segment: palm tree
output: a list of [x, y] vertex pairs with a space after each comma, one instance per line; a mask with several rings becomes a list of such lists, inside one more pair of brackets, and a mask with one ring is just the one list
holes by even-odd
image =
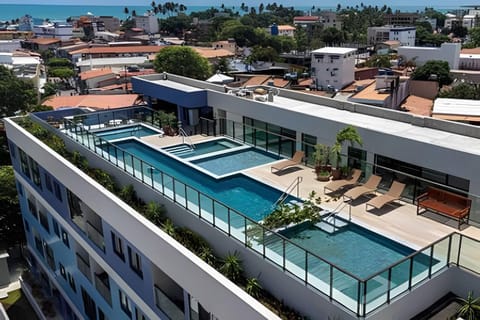
[[260, 297], [261, 294], [263, 289], [257, 278], [248, 278], [247, 281], [245, 288], [245, 291], [253, 297], [256, 298]]
[[163, 226], [163, 230], [169, 235], [173, 237], [175, 236], [176, 230], [176, 229], [173, 223], [170, 219], [168, 219], [164, 222]]
[[467, 299], [460, 299], [462, 303], [462, 306], [458, 309], [457, 313], [458, 315], [466, 320], [477, 320], [480, 315], [480, 297], [475, 298], [473, 297], [473, 293], [471, 290], [468, 294]]

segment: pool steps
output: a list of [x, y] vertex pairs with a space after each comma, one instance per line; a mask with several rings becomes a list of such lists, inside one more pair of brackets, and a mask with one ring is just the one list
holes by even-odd
[[186, 145], [183, 145], [182, 143], [182, 145], [170, 147], [165, 148], [164, 150], [168, 151], [168, 152], [178, 156], [179, 155], [190, 153], [194, 152], [193, 151], [191, 147]]

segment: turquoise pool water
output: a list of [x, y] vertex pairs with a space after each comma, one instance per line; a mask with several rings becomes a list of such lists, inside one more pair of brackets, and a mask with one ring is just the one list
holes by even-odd
[[239, 150], [223, 154], [191, 161], [193, 163], [217, 175], [222, 175], [234, 172], [269, 163], [278, 160], [279, 157], [257, 149], [251, 148], [247, 149]]
[[106, 140], [112, 140], [124, 138], [129, 137], [140, 137], [159, 134], [159, 132], [148, 127], [141, 125], [137, 125], [135, 126], [131, 126], [106, 130], [99, 131], [94, 134]]
[[[244, 214], [256, 221], [262, 220], [264, 216], [272, 211], [273, 205], [282, 193], [281, 191], [259, 182], [244, 175], [240, 174], [220, 179], [215, 179], [150, 147], [132, 139], [125, 140], [116, 142], [113, 144], [144, 161], [145, 161], [156, 168], [186, 184]], [[154, 179], [159, 179], [159, 177], [154, 177]]]
[[229, 149], [242, 146], [242, 144], [236, 142], [229, 139], [222, 139], [224, 138], [211, 141], [204, 142], [195, 144], [195, 149], [190, 149], [189, 145], [183, 144], [164, 148], [164, 150], [177, 156], [183, 158], [187, 158], [194, 157], [210, 153]]

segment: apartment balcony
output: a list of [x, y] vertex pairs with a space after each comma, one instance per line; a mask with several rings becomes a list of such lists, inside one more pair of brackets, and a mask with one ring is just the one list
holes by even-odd
[[91, 282], [92, 282], [91, 275], [91, 271], [89, 262], [83, 257], [78, 253], [76, 253], [77, 261], [77, 266], [78, 268], [85, 277]]
[[112, 303], [111, 298], [111, 294], [109, 282], [109, 278], [108, 273], [104, 272], [99, 274], [95, 273], [95, 277], [94, 278], [95, 282], [95, 286], [97, 290], [108, 303], [111, 307]]
[[171, 319], [183, 319], [184, 317], [184, 311], [177, 306], [158, 286], [154, 285], [155, 301], [156, 306], [161, 310]]
[[105, 251], [105, 245], [104, 240], [103, 233], [94, 226], [91, 222], [87, 220], [85, 225], [86, 227], [86, 232], [88, 237], [97, 247], [103, 251]]

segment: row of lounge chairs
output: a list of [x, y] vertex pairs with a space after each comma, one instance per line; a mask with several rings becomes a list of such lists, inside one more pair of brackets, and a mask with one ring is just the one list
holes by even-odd
[[[372, 174], [364, 184], [359, 184], [359, 180], [362, 173], [361, 170], [354, 169], [350, 177], [345, 179], [333, 181], [324, 186], [324, 193], [330, 192], [334, 193], [342, 191], [347, 187], [354, 186], [343, 194], [343, 198], [349, 201], [355, 200], [364, 195], [375, 193], [377, 190], [382, 178], [380, 176]], [[392, 203], [395, 201], [400, 199], [406, 185], [397, 181], [394, 180], [389, 190], [384, 194], [371, 198], [366, 204], [366, 211], [371, 207], [378, 209], [382, 208], [384, 205]]]

